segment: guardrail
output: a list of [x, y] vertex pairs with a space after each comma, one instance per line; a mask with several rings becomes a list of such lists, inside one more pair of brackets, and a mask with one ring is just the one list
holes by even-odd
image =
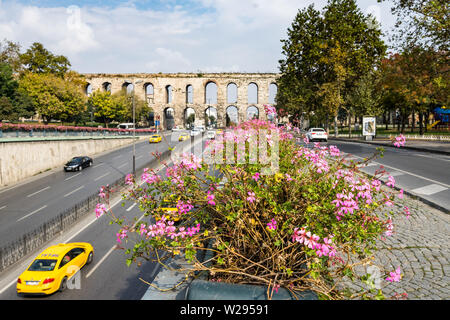
[[[44, 223], [35, 229], [25, 234], [16, 240], [4, 246], [0, 247], [0, 273], [21, 259], [57, 236], [61, 234], [81, 218], [92, 212], [99, 200], [98, 191], [70, 208], [62, 212], [53, 218]], [[125, 184], [125, 174], [111, 184], [109, 184], [111, 189], [116, 189], [116, 192], [121, 192]], [[159, 159], [155, 158], [149, 162], [137, 168], [136, 176], [142, 173], [144, 168], [154, 164]], [[160, 156], [160, 161], [166, 161], [170, 155], [171, 150], [165, 150]]]

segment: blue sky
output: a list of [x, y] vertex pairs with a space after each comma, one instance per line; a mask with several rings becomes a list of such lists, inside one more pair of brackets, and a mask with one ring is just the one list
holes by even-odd
[[[185, 1], [175, 0], [95, 1], [83, 0], [79, 1], [53, 0], [0, 0], [0, 38], [19, 42], [24, 50], [36, 41], [43, 43], [45, 47], [55, 53], [67, 56], [72, 64], [72, 68], [79, 72], [107, 73], [160, 72], [278, 72], [278, 60], [282, 58], [280, 39], [286, 38], [286, 32], [298, 10], [313, 3], [319, 10], [326, 4], [326, 0], [315, 1], [305, 0], [191, 0]], [[384, 31], [391, 29], [395, 21], [391, 14], [389, 1], [380, 4], [375, 0], [358, 0], [357, 2], [363, 13], [371, 13], [377, 17]]]

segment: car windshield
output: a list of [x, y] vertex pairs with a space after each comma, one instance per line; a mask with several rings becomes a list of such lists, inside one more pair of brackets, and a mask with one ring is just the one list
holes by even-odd
[[160, 136], [158, 135], [153, 135], [152, 138], [158, 138]]
[[74, 158], [69, 161], [70, 165], [72, 163], [80, 163], [82, 162], [82, 158], [80, 157], [76, 157]]
[[313, 132], [323, 132], [326, 130], [322, 129], [312, 129]]
[[28, 271], [53, 271], [55, 267], [57, 260], [51, 259], [35, 259], [29, 268]]

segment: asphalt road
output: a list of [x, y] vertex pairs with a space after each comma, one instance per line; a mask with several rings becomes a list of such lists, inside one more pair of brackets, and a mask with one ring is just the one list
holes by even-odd
[[[86, 168], [79, 172], [64, 172], [63, 168], [55, 172], [32, 181], [0, 192], [0, 245], [5, 245], [32, 230], [98, 191], [102, 185], [111, 184], [122, 176], [132, 172], [132, 145], [130, 145], [93, 158], [93, 166]], [[151, 153], [155, 151], [164, 152], [167, 148], [167, 144], [163, 142], [155, 144], [150, 144], [146, 141], [135, 143], [136, 155], [136, 168], [146, 165], [154, 158]], [[167, 133], [169, 138], [171, 134]]]
[[[74, 299], [91, 300], [138, 300], [142, 298], [149, 286], [138, 278], [151, 282], [160, 269], [160, 265], [151, 261], [145, 262], [140, 266], [133, 264], [128, 268], [125, 263], [126, 257], [124, 250], [117, 247], [116, 234], [119, 228], [117, 225], [110, 225], [108, 214], [96, 219], [93, 211], [88, 217], [84, 218], [82, 222], [64, 235], [58, 242], [88, 242], [93, 245], [95, 252], [94, 260], [90, 265], [83, 267], [79, 272], [81, 282], [78, 288], [68, 289], [63, 292], [58, 292], [49, 296], [17, 296], [15, 286], [16, 279], [27, 266], [26, 262], [16, 266], [4, 274], [2, 273], [0, 279], [0, 300], [34, 299], [59, 300], [70, 300]], [[150, 219], [144, 216], [135, 203], [125, 202], [119, 197], [111, 202], [111, 208], [115, 216], [122, 217], [128, 221]], [[103, 160], [105, 164], [102, 172], [97, 172], [88, 176], [95, 177], [102, 174], [105, 168], [115, 167], [108, 161], [113, 159], [117, 152], [106, 155], [107, 159]], [[139, 146], [144, 155], [150, 147], [147, 142]], [[164, 167], [156, 163], [151, 168], [155, 169]], [[158, 172], [163, 179], [165, 175], [165, 169]], [[153, 146], [163, 148], [163, 143]], [[28, 258], [28, 264], [35, 257]], [[96, 191], [100, 185], [94, 185]], [[126, 150], [118, 150], [128, 154]]]
[[[384, 156], [373, 160], [370, 164], [361, 170], [372, 175], [382, 164], [385, 169], [396, 181], [395, 186], [426, 200], [445, 210], [450, 211], [450, 156], [431, 153], [423, 151], [418, 151], [399, 148], [385, 147]], [[335, 145], [343, 152], [347, 154], [348, 159], [352, 159], [355, 161], [361, 161], [365, 158], [370, 157], [376, 150], [378, 146], [361, 143], [339, 141], [330, 139], [327, 145]]]

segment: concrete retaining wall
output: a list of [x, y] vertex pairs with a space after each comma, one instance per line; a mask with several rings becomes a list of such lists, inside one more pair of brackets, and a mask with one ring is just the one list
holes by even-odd
[[63, 171], [63, 165], [73, 157], [82, 155], [93, 156], [99, 153], [117, 148], [133, 142], [132, 137], [120, 138], [102, 138], [101, 137], [82, 140], [33, 141], [19, 142], [0, 142], [0, 187], [14, 184], [34, 175], [60, 166]]

